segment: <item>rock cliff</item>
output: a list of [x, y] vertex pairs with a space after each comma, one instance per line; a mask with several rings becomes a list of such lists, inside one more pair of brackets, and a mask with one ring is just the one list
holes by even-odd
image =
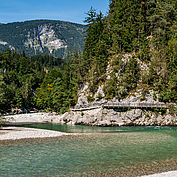
[[[90, 109], [79, 111], [72, 111], [72, 110], [67, 113], [61, 118], [60, 118], [59, 122], [63, 124], [74, 125], [79, 125], [100, 126], [129, 126], [133, 125], [140, 126], [152, 126], [156, 125], [160, 126], [177, 125], [177, 113], [173, 114], [173, 115], [169, 113], [169, 109], [154, 110], [154, 109], [118, 109], [117, 108], [113, 109], [113, 108], [109, 109], [103, 108], [100, 106], [94, 109]], [[127, 102], [135, 103], [139, 102], [143, 103], [158, 103], [157, 101], [153, 100], [153, 91], [150, 92], [150, 93], [146, 95], [146, 99], [142, 102], [139, 100], [140, 94], [136, 93], [138, 94], [135, 96], [131, 96], [121, 101], [123, 103], [129, 103]], [[77, 106], [81, 107], [81, 103], [80, 101]], [[86, 107], [85, 102], [82, 102], [83, 104], [82, 106]], [[101, 101], [100, 104], [101, 105]]]
[[51, 54], [56, 57], [60, 58], [64, 58], [68, 50], [75, 50], [82, 51], [84, 44], [84, 36], [83, 32], [87, 28], [83, 25], [68, 22], [52, 20], [34, 20], [32, 21], [18, 22], [14, 23], [2, 24], [0, 26], [0, 50], [4, 50], [8, 48], [15, 50], [19, 52], [25, 51], [27, 56], [31, 56], [42, 53], [47, 53]]

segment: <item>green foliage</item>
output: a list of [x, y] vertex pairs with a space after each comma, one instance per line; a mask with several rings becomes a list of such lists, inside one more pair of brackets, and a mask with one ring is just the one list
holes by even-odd
[[111, 2], [110, 7], [110, 20], [112, 32], [113, 36], [112, 37], [114, 50], [118, 50], [119, 52], [124, 51], [132, 51], [135, 47], [133, 44], [136, 38], [136, 44], [140, 43], [141, 37], [144, 39], [144, 32], [146, 28], [146, 4], [142, 3], [138, 0], [134, 1], [129, 1], [131, 0], [125, 1], [116, 0]]
[[41, 64], [42, 64], [42, 66], [47, 68], [50, 69], [51, 69], [56, 66], [60, 66], [60, 68], [63, 64], [63, 59], [59, 58], [56, 58], [49, 54], [39, 54], [34, 56], [33, 56], [29, 59], [32, 61], [29, 61], [35, 63], [37, 62]]
[[89, 95], [88, 94], [87, 99], [89, 103], [94, 101], [95, 100], [93, 96]]
[[101, 100], [103, 97], [101, 93], [99, 92], [96, 98], [99, 100]]
[[77, 96], [78, 84], [80, 81], [80, 70], [78, 70], [79, 66], [77, 66], [78, 59], [74, 58], [70, 58], [64, 66], [64, 69], [55, 68], [51, 70], [48, 74], [46, 74], [44, 79], [41, 85], [37, 90], [36, 98], [37, 102], [37, 106], [41, 109], [48, 110], [48, 109], [62, 113], [66, 112], [69, 108], [69, 107], [74, 105], [76, 104]]
[[35, 105], [35, 103], [33, 103], [33, 99], [36, 88], [38, 87], [43, 78], [44, 74], [42, 67], [39, 62], [34, 65], [30, 61], [30, 59], [25, 56], [23, 52], [23, 54], [17, 54], [14, 50], [14, 52], [9, 51], [11, 50], [7, 50], [3, 53], [0, 53], [0, 86], [1, 93], [0, 96], [0, 112], [8, 111], [12, 108], [18, 107], [19, 108], [24, 108], [28, 109]]
[[6, 120], [4, 117], [0, 116], [0, 130], [4, 124], [5, 124]]
[[105, 94], [107, 100], [111, 100], [113, 98], [117, 95], [117, 87], [116, 80], [112, 79], [111, 79], [107, 81], [105, 85], [103, 90]]
[[[87, 23], [88, 28], [86, 31], [87, 34], [85, 39], [85, 43], [83, 55], [84, 60], [86, 61], [85, 64], [87, 72], [90, 71], [88, 75], [86, 76], [90, 79], [90, 83], [93, 83], [92, 85], [90, 85], [91, 91], [93, 93], [95, 93], [96, 89], [92, 89], [92, 86], [93, 85], [98, 85], [101, 80], [103, 79], [103, 75], [106, 71], [106, 69], [108, 61], [108, 46], [109, 40], [106, 32], [105, 31], [106, 23], [102, 13], [101, 12], [97, 14], [95, 10], [92, 7], [88, 13], [88, 16], [85, 21]], [[93, 82], [98, 82], [96, 83]]]
[[140, 71], [137, 61], [134, 57], [132, 57], [127, 64], [125, 72], [123, 77], [123, 81], [126, 85], [127, 84], [128, 91], [129, 90], [133, 89], [137, 86], [137, 82], [139, 79], [139, 71]]
[[[102, 13], [97, 13], [92, 7], [86, 17], [87, 28], [80, 25], [65, 22], [55, 21], [36, 21], [0, 25], [0, 39], [15, 47], [20, 51], [26, 51], [27, 56], [36, 53], [33, 50], [24, 48], [23, 43], [28, 36], [35, 38], [34, 31], [38, 30], [38, 25], [52, 25], [56, 32], [57, 37], [63, 40], [67, 40], [67, 45], [77, 50], [68, 51], [66, 52], [64, 48], [52, 55], [62, 56], [64, 51], [66, 60], [59, 59], [47, 54], [42, 54], [28, 58], [25, 53], [19, 54], [16, 51], [12, 52], [9, 49], [0, 54], [0, 113], [16, 107], [30, 109], [34, 107], [41, 109], [64, 113], [72, 106], [76, 104], [78, 89], [86, 82], [88, 82], [90, 91], [88, 98], [89, 103], [94, 101], [93, 96], [100, 85], [104, 84], [104, 91], [106, 99], [110, 100], [115, 97], [121, 99], [127, 96], [131, 91], [136, 90], [137, 86], [142, 86], [144, 90], [141, 100], [145, 99], [145, 94], [148, 89], [152, 89], [155, 91], [153, 95], [154, 99], [158, 99], [155, 93], [159, 94], [159, 100], [165, 102], [177, 102], [177, 41], [176, 0], [167, 1], [153, 0], [141, 1], [143, 0], [112, 0], [110, 3], [110, 9], [108, 14], [105, 18]], [[80, 31], [86, 28], [85, 44], [83, 54], [75, 51], [83, 48], [82, 42], [83, 36]], [[9, 38], [9, 36], [17, 36], [17, 30], [21, 33], [21, 37], [17, 38]], [[145, 66], [145, 70], [139, 68], [139, 63], [141, 63], [141, 67]], [[97, 99], [101, 99], [101, 95], [98, 95]], [[106, 78], [109, 72], [110, 78]], [[4, 51], [4, 46], [0, 45]], [[41, 52], [36, 51], [37, 54]]]
[[63, 113], [67, 111], [69, 107], [76, 104], [78, 87], [81, 82], [82, 82], [83, 72], [82, 68], [83, 64], [83, 59], [80, 54], [76, 52], [71, 55], [67, 61], [62, 60], [58, 60], [52, 56], [46, 55], [41, 55], [35, 56], [30, 58], [26, 57], [24, 53], [20, 54], [7, 50], [3, 53], [0, 53], [0, 112], [5, 112], [9, 111], [13, 108], [31, 109], [34, 108], [59, 112], [59, 113]]
[[122, 70], [123, 67], [124, 69], [124, 62], [120, 59], [122, 59], [122, 55], [120, 55], [115, 57], [113, 56], [112, 64], [113, 72], [116, 73], [117, 73]]
[[153, 92], [153, 100], [157, 100], [157, 96], [154, 90]]
[[177, 100], [177, 71], [176, 73], [172, 73], [170, 77], [169, 76], [169, 81], [167, 86], [165, 87], [164, 85], [163, 88], [160, 93], [160, 100], [166, 102], [176, 102]]
[[173, 117], [177, 112], [177, 107], [176, 107], [172, 104], [171, 104], [167, 107], [169, 108], [169, 112]]

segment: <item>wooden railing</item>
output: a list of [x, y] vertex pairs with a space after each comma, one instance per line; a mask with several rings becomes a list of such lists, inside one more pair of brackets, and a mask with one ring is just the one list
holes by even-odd
[[101, 108], [157, 108], [159, 109], [164, 108], [168, 108], [168, 105], [163, 103], [140, 103], [135, 102], [131, 103], [115, 102], [111, 102], [107, 103], [90, 103], [86, 105], [82, 105], [82, 107], [79, 106], [71, 107], [72, 112], [73, 111], [80, 111], [96, 109]]
[[110, 107], [117, 108], [167, 108], [167, 105], [162, 103], [135, 103], [137, 102], [133, 103], [122, 103], [118, 102], [120, 103], [108, 103], [103, 105], [103, 108], [112, 108]]

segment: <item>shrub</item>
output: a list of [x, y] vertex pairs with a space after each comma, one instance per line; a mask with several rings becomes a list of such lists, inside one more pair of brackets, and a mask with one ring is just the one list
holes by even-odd
[[172, 116], [176, 114], [177, 112], [177, 107], [176, 107], [172, 104], [171, 104], [168, 106], [170, 115], [172, 115]]
[[98, 93], [97, 98], [99, 100], [101, 100], [103, 97], [101, 93]]
[[0, 128], [5, 124], [6, 120], [5, 118], [1, 116], [0, 119]]
[[93, 96], [89, 95], [88, 94], [87, 99], [89, 103], [94, 101], [95, 100]]

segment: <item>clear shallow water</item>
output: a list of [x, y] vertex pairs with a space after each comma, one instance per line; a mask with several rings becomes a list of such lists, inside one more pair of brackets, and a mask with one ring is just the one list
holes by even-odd
[[45, 129], [58, 131], [70, 133], [112, 133], [129, 132], [149, 132], [156, 131], [156, 132], [160, 130], [168, 130], [177, 131], [177, 127], [171, 127], [149, 126], [131, 126], [113, 127], [107, 127], [85, 126], [75, 125], [77, 126], [72, 126], [57, 124], [29, 124], [27, 125], [18, 125], [21, 126], [25, 127], [36, 128]]
[[177, 159], [177, 129], [174, 127], [107, 127], [103, 128], [99, 127], [61, 126], [59, 129], [56, 125], [29, 125], [33, 127], [38, 126], [46, 126], [50, 129], [58, 129], [68, 132], [107, 132], [100, 134], [91, 134], [88, 136], [68, 138], [68, 137], [55, 141], [23, 143], [6, 145], [0, 144], [0, 177], [18, 176], [17, 177], [23, 176], [27, 177], [38, 176], [67, 176], [85, 174], [118, 170], [127, 168], [135, 165], [157, 162], [162, 160]]

